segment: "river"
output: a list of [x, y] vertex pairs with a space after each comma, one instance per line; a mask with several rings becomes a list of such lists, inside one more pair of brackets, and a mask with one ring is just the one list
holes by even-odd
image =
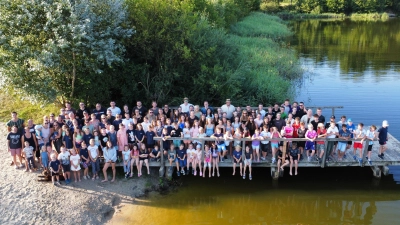
[[[273, 181], [269, 174], [269, 170], [265, 168], [255, 169], [252, 181], [242, 179], [238, 176], [232, 177], [230, 168], [223, 170], [220, 178], [203, 178], [188, 176], [180, 179], [184, 185], [178, 191], [164, 196], [156, 195], [132, 205], [122, 208], [122, 213], [112, 219], [111, 224], [397, 224], [400, 218], [400, 176], [400, 169], [391, 167], [391, 174], [379, 180], [374, 179], [369, 167], [362, 168], [338, 168], [310, 169], [300, 168], [298, 176], [292, 177], [287, 174], [278, 181]], [[396, 116], [400, 113], [399, 103], [400, 87], [398, 80], [400, 76], [400, 19], [394, 19], [386, 22], [368, 22], [344, 20], [308, 20], [289, 23], [295, 33], [290, 45], [296, 50], [305, 72], [302, 84], [296, 87], [296, 101], [303, 101], [310, 106], [344, 106], [335, 112], [337, 118], [344, 114], [356, 123], [362, 122], [367, 125], [375, 124], [380, 125], [385, 118], [390, 122], [389, 132], [400, 139], [400, 123]], [[326, 110], [323, 114], [328, 118], [332, 111]]]

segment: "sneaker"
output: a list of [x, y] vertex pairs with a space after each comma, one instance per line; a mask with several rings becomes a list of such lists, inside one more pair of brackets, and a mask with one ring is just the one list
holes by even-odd
[[60, 182], [57, 181], [56, 183], [57, 185], [61, 185]]
[[273, 165], [276, 161], [276, 159], [274, 158], [272, 158], [272, 163]]
[[372, 165], [372, 164], [371, 160], [368, 160], [368, 163], [371, 167]]
[[183, 174], [184, 172], [182, 168], [180, 173]]
[[362, 166], [362, 161], [363, 163], [362, 159], [359, 159], [358, 162], [359, 162], [359, 166]]
[[85, 176], [82, 177], [84, 178], [82, 179], [87, 180], [87, 177]]
[[194, 171], [193, 175], [196, 176], [197, 175], [197, 171]]
[[260, 158], [262, 159], [260, 160], [265, 161], [265, 158], [263, 157]]
[[220, 162], [224, 162], [223, 158], [222, 157]]
[[319, 157], [315, 157], [315, 159], [318, 163], [320, 161]]
[[203, 175], [201, 171], [200, 172], [200, 177], [204, 176]]
[[383, 156], [380, 154], [378, 154], [378, 157], [381, 159], [383, 159]]
[[343, 157], [343, 159], [346, 159], [347, 155], [346, 157], [346, 153]]
[[160, 162], [162, 160], [159, 158], [158, 157], [157, 162]]
[[355, 156], [353, 156], [353, 158], [356, 162], [357, 161], [357, 157]]
[[249, 176], [249, 180], [252, 180], [252, 176], [250, 174]]
[[309, 155], [308, 160], [308, 162], [311, 162], [311, 157]]
[[180, 175], [180, 173], [178, 171], [177, 174], [178, 178]]
[[20, 168], [16, 165], [15, 164], [15, 169], [19, 169]]
[[185, 171], [183, 169], [182, 171], [182, 175], [185, 175]]
[[244, 179], [246, 179], [246, 175], [244, 173], [243, 178]]
[[57, 183], [53, 182], [53, 185], [56, 186], [56, 184]]

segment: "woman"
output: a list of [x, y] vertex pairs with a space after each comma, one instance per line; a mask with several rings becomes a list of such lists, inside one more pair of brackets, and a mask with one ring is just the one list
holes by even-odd
[[80, 152], [82, 141], [83, 143], [83, 134], [81, 130], [80, 131], [79, 127], [76, 127], [74, 130], [73, 136], [73, 140], [74, 148], [76, 151], [76, 152]]
[[113, 182], [115, 181], [116, 172], [115, 165], [117, 158], [116, 150], [114, 146], [112, 145], [111, 141], [108, 141], [105, 148], [103, 148], [103, 153], [104, 161], [105, 163], [103, 168], [104, 180], [102, 180], [102, 182], [106, 182], [108, 181], [107, 170], [110, 165], [111, 165], [113, 174], [113, 179], [110, 181]]
[[213, 121], [211, 117], [207, 117], [207, 121], [205, 127], [206, 132], [205, 132], [208, 138], [209, 137], [214, 133], [214, 126]]
[[24, 135], [22, 137], [22, 143], [25, 143], [25, 141], [28, 141], [30, 147], [31, 146], [32, 146], [34, 150], [34, 155], [40, 163], [41, 165], [40, 158], [40, 149], [39, 151], [36, 137], [32, 132], [31, 134], [29, 126], [26, 126], [24, 129]]
[[247, 123], [248, 119], [247, 111], [245, 110], [243, 110], [240, 118], [240, 122], [243, 123]]
[[185, 114], [182, 114], [179, 118], [178, 123], [179, 129], [180, 127], [183, 131], [184, 126], [185, 128], [185, 123], [186, 119]]
[[235, 118], [234, 116], [234, 123], [233, 121], [232, 125], [235, 130], [238, 128], [240, 128], [241, 125], [240, 120], [240, 119], [237, 115]]
[[208, 118], [212, 118], [213, 119], [214, 118], [212, 110], [209, 108], [208, 108], [206, 112], [206, 117]]
[[179, 110], [175, 109], [173, 112], [172, 116], [171, 117], [171, 123], [175, 123], [179, 121]]
[[126, 103], [123, 107], [123, 109], [121, 113], [121, 115], [125, 115], [123, 114], [128, 113], [130, 116], [130, 113], [129, 108], [127, 104]]
[[251, 136], [253, 136], [255, 132], [255, 131], [258, 127], [256, 123], [254, 121], [253, 116], [249, 116], [248, 119], [246, 126], [247, 127], [249, 131]]
[[91, 114], [91, 121], [90, 119], [89, 124], [93, 126], [93, 130], [95, 130], [99, 131], [99, 127], [100, 121], [97, 119], [95, 114], [93, 114], [95, 113]]
[[132, 118], [136, 118], [138, 124], [142, 123], [143, 122], [143, 118], [140, 114], [140, 111], [137, 109], [135, 109], [135, 111], [133, 115], [132, 114]]
[[219, 114], [217, 113], [219, 112], [215, 112], [214, 114], [213, 121], [214, 124], [218, 124], [218, 122], [220, 118]]
[[225, 132], [225, 127], [221, 118], [220, 120], [219, 118], [217, 126], [215, 126], [215, 133], [217, 129], [220, 129], [222, 134], [226, 133]]
[[199, 124], [199, 126], [204, 128], [206, 124], [206, 115], [202, 114], [200, 117]]
[[143, 142], [140, 147], [139, 156], [139, 167], [138, 176], [139, 178], [142, 174], [142, 170], [143, 162], [146, 166], [147, 168], [147, 172], [148, 176], [150, 174], [148, 158], [149, 156], [149, 152], [146, 148], [145, 144]]
[[59, 152], [60, 154], [60, 150], [62, 143], [62, 130], [58, 123], [54, 121], [53, 126], [54, 131], [51, 137], [52, 143], [54, 147], [58, 154]]

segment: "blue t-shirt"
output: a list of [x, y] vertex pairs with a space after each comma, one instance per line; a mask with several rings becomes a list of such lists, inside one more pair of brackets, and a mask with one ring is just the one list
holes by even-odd
[[156, 134], [152, 131], [148, 131], [146, 132], [146, 136], [147, 144], [150, 145], [154, 145], [155, 143], [154, 139], [155, 135]]
[[90, 139], [94, 138], [93, 137], [93, 135], [89, 133], [90, 134], [84, 134], [82, 140], [83, 138], [83, 141], [87, 144], [85, 145], [90, 145]]
[[111, 142], [113, 146], [117, 146], [117, 132], [113, 132], [115, 133], [108, 133], [109, 137], [109, 139]]
[[186, 154], [186, 149], [180, 149], [176, 151], [177, 153], [177, 157], [181, 158], [182, 160], [183, 158]]
[[73, 147], [72, 140], [69, 136], [65, 135], [63, 138], [63, 142], [65, 142], [65, 147], [68, 149], [72, 149]]
[[[349, 130], [346, 129], [346, 133], [342, 128], [339, 132], [339, 136], [344, 137], [351, 137], [352, 135]], [[338, 141], [341, 143], [347, 143], [347, 141]]]
[[233, 154], [236, 159], [238, 159], [242, 156], [242, 152], [240, 151], [234, 151]]
[[347, 124], [347, 130], [351, 133], [350, 136], [352, 139], [353, 137], [353, 133], [352, 132], [356, 130], [356, 128], [354, 124], [354, 122], [351, 126]]
[[157, 156], [157, 154], [161, 151], [159, 150], [153, 149], [152, 152], [153, 155], [156, 156]]
[[379, 137], [379, 142], [386, 142], [387, 140], [387, 138], [388, 128], [386, 128], [382, 127], [378, 129], [378, 134], [379, 132], [378, 139]]
[[221, 137], [223, 137], [223, 135], [221, 132], [220, 134], [215, 133], [212, 135], [216, 137], [217, 139], [218, 137], [218, 141], [216, 141], [216, 144], [219, 145], [224, 144], [224, 140], [219, 139]]
[[56, 161], [50, 161], [49, 166], [50, 167], [51, 167], [53, 171], [57, 171], [58, 170], [60, 165], [60, 161], [58, 160], [54, 160]]
[[145, 135], [145, 134], [144, 130], [136, 130], [135, 135], [138, 140], [142, 140]]

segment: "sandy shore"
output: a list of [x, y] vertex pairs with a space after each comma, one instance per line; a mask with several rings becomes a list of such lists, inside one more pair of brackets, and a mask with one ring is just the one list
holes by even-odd
[[[24, 172], [26, 169], [16, 169], [10, 165], [11, 157], [9, 153], [6, 149], [6, 132], [4, 123], [0, 123], [0, 146], [3, 146], [0, 153], [1, 162], [0, 177], [0, 224], [103, 224], [109, 221], [112, 216], [120, 211], [125, 204], [133, 204], [136, 197], [143, 196], [145, 192], [158, 184], [158, 180], [156, 171], [151, 171], [156, 177], [144, 176], [140, 178], [126, 179], [119, 175], [117, 170], [117, 180], [113, 183], [101, 183], [100, 180], [82, 180], [81, 182], [73, 183], [66, 185], [63, 181], [61, 186], [55, 186], [50, 182], [39, 182], [38, 177], [40, 170], [32, 173]], [[109, 178], [111, 175], [111, 169], [109, 169]]]

